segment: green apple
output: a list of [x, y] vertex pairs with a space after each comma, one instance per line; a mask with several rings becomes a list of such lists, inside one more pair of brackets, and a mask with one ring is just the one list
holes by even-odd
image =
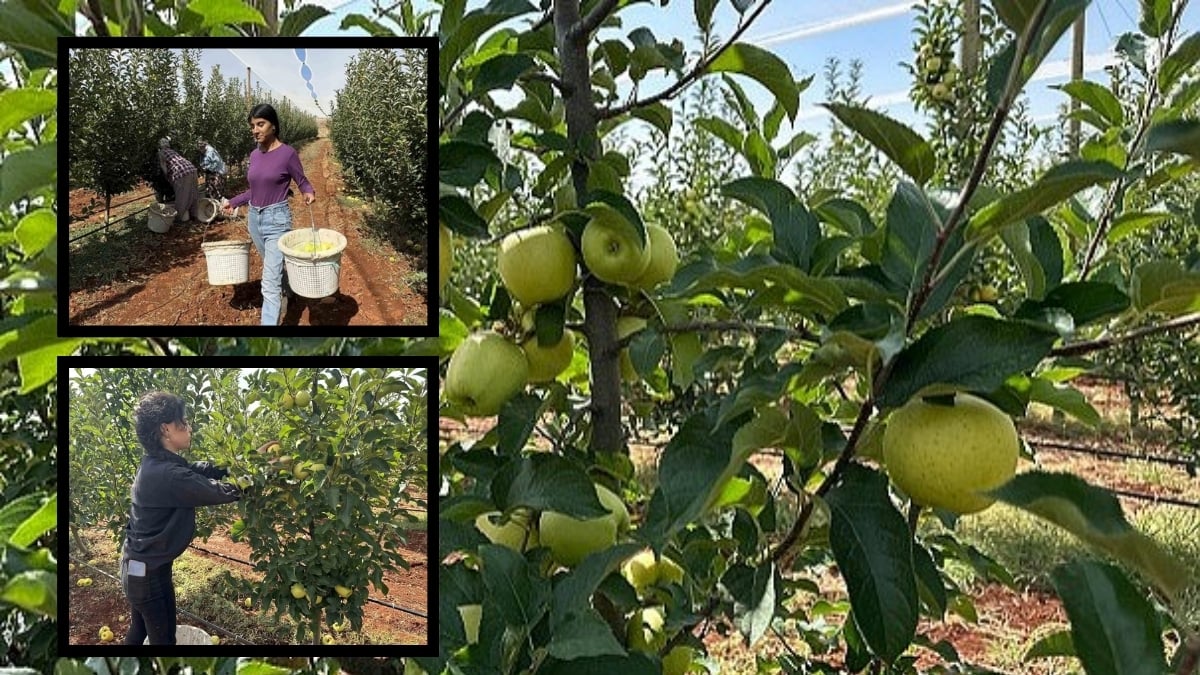
[[587, 207], [592, 218], [584, 229], [581, 241], [583, 257], [588, 269], [599, 279], [607, 283], [633, 285], [646, 270], [651, 260], [651, 248], [643, 244], [634, 226], [615, 210], [603, 204], [592, 204]]
[[440, 221], [439, 226], [440, 233], [439, 242], [439, 296], [444, 295], [444, 289], [451, 275], [453, 264], [453, 241], [451, 233], [444, 223]]
[[478, 643], [482, 609], [481, 604], [472, 604], [470, 605], [460, 605], [458, 608], [464, 627], [468, 644], [474, 644]]
[[952, 96], [949, 89], [946, 84], [940, 82], [931, 87], [931, 94], [933, 98], [943, 101], [950, 99]]
[[335, 639], [330, 634], [326, 634], [322, 636], [322, 643], [325, 645], [330, 645], [335, 643]]
[[339, 585], [335, 585], [334, 589], [338, 596], [342, 598], [346, 598], [353, 594], [353, 590], [345, 586]]
[[594, 485], [601, 504], [614, 516], [617, 527], [617, 532], [622, 533], [628, 531], [631, 525], [630, 516], [626, 506], [618, 495], [599, 483]]
[[[622, 340], [646, 328], [647, 322], [644, 318], [633, 316], [623, 316], [618, 318], [616, 326], [618, 340]], [[627, 347], [621, 349], [619, 357], [621, 375], [624, 380], [632, 382], [638, 380], [638, 374], [632, 363]]]
[[[530, 513], [519, 511], [513, 514], [507, 523], [500, 525], [493, 523], [492, 518], [501, 516], [499, 510], [479, 515], [475, 521], [475, 526], [492, 543], [502, 545], [518, 552], [538, 547], [538, 535], [536, 530], [529, 531]], [[528, 531], [528, 541], [525, 535]]]
[[306, 391], [303, 390], [296, 393], [294, 399], [295, 404], [303, 408], [308, 406], [311, 401], [311, 395]]
[[252, 607], [252, 599], [248, 597], [244, 599], [244, 605], [247, 609]]
[[639, 593], [650, 587], [659, 584], [681, 582], [683, 577], [683, 569], [672, 560], [664, 556], [656, 558], [652, 550], [646, 549], [634, 555], [622, 565], [621, 571], [623, 576]]
[[298, 479], [303, 480], [311, 475], [310, 471], [306, 470], [302, 464], [297, 464], [293, 469], [293, 475]]
[[566, 234], [560, 229], [545, 225], [514, 232], [506, 236], [501, 243], [497, 264], [500, 275], [511, 296], [526, 307], [559, 299], [568, 293], [574, 285], [576, 276], [576, 257], [574, 248]]
[[298, 599], [304, 598], [306, 595], [306, 591], [303, 585], [297, 582], [293, 584], [290, 588], [291, 595], [295, 598]]
[[456, 350], [450, 360], [445, 381], [445, 397], [470, 416], [485, 417], [497, 414], [505, 402], [524, 388], [529, 377], [529, 364], [522, 349], [494, 331], [480, 331], [469, 336]]
[[643, 289], [650, 289], [673, 278], [679, 262], [679, 257], [676, 245], [670, 233], [664, 228], [656, 224], [649, 224], [646, 228], [651, 254], [651, 260], [645, 271], [637, 279], [633, 285]]
[[215, 635], [211, 635], [211, 644], [216, 645], [218, 645], [220, 641], [219, 636]]
[[665, 622], [661, 607], [648, 607], [635, 610], [627, 626], [628, 649], [650, 653], [656, 652], [666, 644], [666, 636], [663, 630]]
[[536, 335], [528, 339], [521, 345], [529, 364], [529, 382], [534, 383], [548, 382], [553, 380], [570, 365], [573, 356], [575, 341], [573, 333], [569, 330], [564, 330], [560, 341], [553, 346], [545, 347], [539, 345]]
[[578, 519], [555, 511], [543, 511], [539, 523], [539, 540], [542, 545], [548, 547], [554, 560], [565, 567], [573, 567], [590, 554], [610, 547], [615, 543], [617, 533], [629, 529], [629, 512], [616, 494], [601, 485], [594, 485], [597, 496], [603, 506], [609, 511], [609, 515], [588, 519]]
[[1019, 453], [1020, 442], [1011, 418], [989, 402], [970, 394], [957, 393], [952, 406], [928, 402], [918, 396], [890, 415], [883, 437], [883, 454], [888, 474], [895, 483], [917, 503], [960, 513], [977, 512], [991, 505], [995, 499], [981, 494], [1005, 484], [1014, 475]]
[[679, 645], [672, 648], [662, 660], [662, 671], [663, 675], [685, 675], [690, 667], [692, 663], [694, 652], [692, 648], [684, 645]]
[[281, 399], [280, 403], [283, 409], [287, 410], [292, 408], [294, 403], [293, 398], [290, 394], [285, 393]]

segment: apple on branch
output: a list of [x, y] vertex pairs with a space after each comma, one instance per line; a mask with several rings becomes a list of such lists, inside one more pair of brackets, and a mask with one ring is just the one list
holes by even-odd
[[634, 285], [650, 265], [651, 259], [650, 246], [643, 243], [633, 224], [607, 204], [593, 203], [586, 208], [592, 218], [584, 229], [581, 241], [582, 252], [585, 263], [592, 274], [604, 282], [623, 285]]
[[447, 400], [459, 407], [465, 414], [478, 417], [488, 417], [498, 413], [503, 404], [524, 388], [529, 378], [529, 364], [522, 349], [494, 331], [481, 331], [473, 334], [463, 341], [451, 356], [446, 375], [445, 394]]
[[576, 253], [570, 240], [561, 229], [547, 225], [543, 225], [510, 233], [502, 240], [497, 262], [497, 267], [503, 282], [512, 297], [525, 306], [531, 306], [559, 299], [568, 293], [574, 285], [576, 276]]
[[992, 504], [994, 499], [983, 494], [1004, 484], [1014, 475], [1020, 448], [1020, 442], [1012, 419], [997, 407], [978, 397], [961, 392], [954, 395], [952, 405], [916, 397], [890, 415], [883, 437], [883, 454], [887, 471], [894, 483], [917, 503], [964, 514], [980, 511]]

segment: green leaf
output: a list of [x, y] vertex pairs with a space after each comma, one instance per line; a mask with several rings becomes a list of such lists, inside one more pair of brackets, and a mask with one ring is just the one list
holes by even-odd
[[504, 455], [515, 455], [523, 449], [538, 421], [543, 401], [535, 394], [521, 393], [506, 402], [500, 412], [497, 428], [499, 439], [497, 451]]
[[1187, 313], [1200, 303], [1200, 273], [1187, 272], [1178, 261], [1160, 260], [1141, 264], [1134, 271], [1131, 284], [1131, 293], [1135, 307], [1141, 312], [1161, 312], [1175, 314]]
[[1069, 629], [1054, 632], [1042, 637], [1029, 647], [1022, 658], [1022, 662], [1028, 662], [1038, 658], [1057, 657], [1075, 657], [1076, 654]]
[[1172, 19], [1172, 0], [1140, 0], [1142, 10], [1139, 28], [1147, 37], [1159, 38], [1166, 34]]
[[1061, 527], [1096, 548], [1112, 556], [1142, 573], [1168, 596], [1174, 597], [1190, 584], [1190, 572], [1155, 541], [1133, 528], [1127, 521], [1115, 496], [1107, 490], [1089, 484], [1077, 476], [1066, 473], [1053, 473], [1037, 470], [1020, 474], [990, 493], [1000, 500], [1029, 512]]
[[19, 128], [23, 123], [39, 115], [47, 115], [55, 111], [57, 99], [56, 91], [52, 90], [24, 88], [7, 90], [0, 93], [0, 135], [7, 135], [8, 131]]
[[260, 11], [241, 0], [194, 0], [188, 4], [187, 8], [203, 17], [202, 27], [209, 28], [226, 24], [252, 24], [265, 26], [266, 23]]
[[918, 185], [900, 180], [887, 207], [885, 228], [884, 253], [881, 263], [884, 273], [899, 287], [908, 289], [919, 281], [931, 254], [936, 236], [942, 221], [926, 194]]
[[[56, 142], [51, 141], [29, 150], [15, 152], [8, 155], [0, 166], [0, 207], [11, 204], [23, 196], [42, 188], [54, 186], [57, 166], [57, 151]], [[6, 23], [0, 20], [0, 25]]]
[[502, 511], [522, 506], [537, 510], [550, 510], [581, 519], [597, 518], [608, 513], [598, 499], [593, 483], [584, 471], [564, 458], [544, 453], [538, 453], [514, 459], [496, 474], [492, 481], [490, 488], [493, 503]]
[[29, 611], [53, 618], [57, 618], [57, 575], [51, 572], [34, 570], [19, 573], [9, 579], [0, 594], [0, 600], [17, 606]]
[[1124, 112], [1120, 102], [1112, 91], [1102, 85], [1086, 80], [1077, 80], [1055, 87], [1063, 91], [1076, 100], [1086, 105], [1097, 113], [1112, 126], [1119, 127], [1125, 124]]
[[939, 620], [945, 615], [948, 600], [945, 587], [938, 569], [930, 553], [924, 546], [914, 543], [913, 548], [913, 562], [919, 597], [931, 616]]
[[291, 37], [298, 36], [316, 21], [330, 14], [330, 10], [317, 5], [305, 4], [290, 12], [285, 16], [279, 30], [279, 37]]
[[658, 470], [660, 481], [650, 501], [643, 530], [645, 537], [657, 550], [672, 535], [694, 521], [701, 515], [718, 480], [725, 472], [727, 466], [736, 459], [732, 455], [733, 427], [725, 424], [713, 430], [713, 409], [689, 418], [664, 448]]
[[443, 41], [439, 54], [440, 82], [444, 88], [448, 82], [449, 75], [465, 51], [469, 48], [486, 32], [497, 25], [519, 15], [535, 11], [535, 7], [526, 0], [494, 0], [482, 8], [466, 13], [449, 34], [442, 34]]
[[500, 54], [491, 58], [479, 65], [478, 72], [472, 82], [472, 95], [477, 97], [484, 93], [494, 90], [507, 90], [513, 87], [519, 77], [535, 66], [534, 58], [526, 54]]
[[8, 540], [10, 544], [22, 547], [27, 547], [44, 534], [49, 531], [56, 528], [57, 522], [57, 495], [51, 495], [49, 499], [44, 502], [38, 510], [28, 517], [11, 535]]
[[666, 351], [666, 344], [661, 334], [654, 330], [648, 329], [638, 332], [632, 339], [628, 347], [630, 358], [636, 372], [644, 377], [654, 372]]
[[896, 357], [892, 372], [878, 403], [883, 408], [898, 407], [927, 387], [940, 384], [958, 390], [992, 391], [1002, 385], [1011, 375], [1033, 368], [1048, 354], [1058, 335], [1050, 328], [1027, 322], [1007, 321], [981, 316], [963, 316], [930, 330]]
[[998, 16], [1006, 27], [1017, 34], [1022, 33], [1032, 18], [1034, 12], [1039, 4], [1039, 0], [994, 0], [992, 4]]
[[1193, 33], [1180, 43], [1170, 55], [1166, 57], [1160, 66], [1158, 76], [1159, 91], [1165, 94], [1169, 92], [1180, 78], [1193, 70], [1200, 58], [1200, 33]]
[[799, 90], [786, 63], [776, 55], [764, 49], [744, 43], [734, 43], [711, 63], [708, 69], [709, 73], [727, 72], [745, 75], [755, 80], [771, 92], [788, 114], [789, 120], [794, 121], [798, 112], [799, 100]]
[[734, 623], [747, 639], [749, 644], [756, 644], [770, 626], [781, 603], [780, 593], [783, 585], [773, 562], [752, 567], [744, 564], [737, 564], [730, 567], [721, 578], [721, 583], [734, 601]]
[[17, 498], [0, 508], [0, 541], [8, 541], [22, 526], [28, 520], [43, 506], [44, 495], [30, 494]]
[[580, 658], [606, 656], [625, 655], [625, 649], [618, 643], [608, 625], [595, 609], [588, 608], [571, 615], [554, 630], [547, 649], [551, 657], [567, 661]]
[[37, 209], [24, 216], [18, 224], [15, 233], [16, 239], [20, 244], [26, 257], [32, 257], [41, 251], [56, 238], [56, 218], [53, 211], [49, 209]]
[[1096, 561], [1078, 560], [1059, 566], [1052, 574], [1054, 586], [1062, 600], [1071, 624], [1072, 645], [1086, 672], [1090, 675], [1158, 675], [1168, 672], [1157, 613], [1147, 598], [1114, 566]]
[[702, 31], [711, 24], [713, 12], [718, 3], [718, 0], [694, 0], [694, 16], [698, 26]]
[[[498, 609], [504, 624], [531, 629], [548, 612], [551, 595], [550, 581], [528, 564], [522, 555], [502, 545], [484, 545], [479, 548], [482, 565], [482, 578], [486, 591], [484, 602], [484, 622], [488, 621], [488, 609]], [[481, 623], [481, 642], [484, 631]]]
[[1143, 231], [1170, 219], [1173, 215], [1167, 212], [1136, 211], [1123, 213], [1114, 220], [1112, 226], [1107, 235], [1108, 244], [1114, 244], [1133, 234]]
[[919, 185], [923, 185], [931, 179], [936, 169], [936, 159], [929, 143], [909, 127], [885, 115], [869, 109], [841, 104], [827, 103], [822, 105], [830, 110], [836, 117], [899, 165], [901, 169]]
[[439, 216], [454, 233], [481, 239], [488, 236], [488, 225], [486, 220], [478, 213], [470, 202], [456, 194], [444, 194], [439, 197]]
[[1151, 152], [1170, 152], [1187, 155], [1200, 161], [1200, 120], [1174, 120], [1157, 124], [1151, 127], [1146, 139], [1146, 151]]
[[364, 15], [358, 14], [352, 14], [344, 17], [338, 29], [344, 31], [350, 28], [360, 28], [367, 32], [371, 37], [394, 37], [395, 33], [390, 29]]
[[21, 353], [17, 358], [22, 384], [20, 391], [23, 394], [31, 392], [45, 385], [57, 375], [57, 357], [71, 355], [86, 340], [75, 338], [54, 338], [46, 343]]
[[721, 187], [722, 195], [736, 199], [766, 214], [772, 225], [776, 255], [780, 262], [791, 264], [805, 272], [809, 271], [812, 252], [820, 238], [819, 224], [787, 186], [777, 180], [758, 177], [736, 179]]
[[1066, 311], [1072, 316], [1076, 328], [1116, 315], [1129, 307], [1130, 299], [1119, 289], [1108, 283], [1089, 281], [1061, 284], [1048, 293], [1044, 299], [1039, 301], [1026, 301], [1015, 313], [1015, 317], [1036, 320], [1043, 317], [1043, 311], [1050, 308], [1060, 308]]
[[1026, 219], [1062, 202], [1079, 191], [1097, 184], [1117, 179], [1122, 175], [1121, 170], [1105, 162], [1071, 161], [1052, 168], [1040, 177], [1033, 185], [1003, 197], [980, 209], [970, 221], [967, 236], [971, 239], [983, 239], [991, 236], [1007, 225]]
[[1082, 422], [1095, 428], [1099, 427], [1102, 420], [1099, 414], [1080, 391], [1067, 385], [1061, 385], [1041, 377], [1030, 377], [1022, 375], [1010, 379], [1008, 386], [1029, 400], [1045, 404], [1071, 415]]
[[698, 261], [677, 273], [673, 287], [692, 295], [738, 288], [763, 291], [773, 288], [783, 289], [787, 294], [783, 303], [801, 310], [830, 317], [839, 313], [847, 307], [847, 301], [844, 293], [836, 284], [827, 279], [810, 276], [793, 266], [781, 263], [770, 256], [758, 254], [743, 257], [729, 264], [718, 267], [716, 262], [709, 260]]
[[569, 572], [556, 579], [553, 591], [554, 598], [551, 609], [550, 626], [552, 633], [573, 615], [592, 609], [592, 596], [605, 578], [618, 569], [622, 563], [643, 548], [642, 544], [625, 543], [614, 546], [586, 557], [582, 562]]
[[850, 465], [840, 484], [828, 493], [826, 498], [830, 511], [830, 542], [853, 607], [856, 626], [872, 652], [887, 662], [892, 662], [907, 649], [914, 637], [918, 618], [918, 594], [913, 566], [912, 537], [904, 518], [894, 506], [888, 493], [888, 481], [884, 475], [858, 465]]
[[740, 152], [742, 145], [742, 132], [724, 119], [712, 117], [701, 117], [696, 120], [695, 125], [703, 130], [707, 131], [715, 136], [727, 145], [730, 149]]
[[27, 9], [25, 4], [17, 0], [7, 0], [0, 3], [0, 16], [4, 17], [0, 24], [0, 43], [17, 50], [24, 56], [28, 68], [54, 67], [57, 62], [57, 37], [71, 35], [68, 30]]
[[474, 186], [481, 181], [490, 167], [499, 167], [500, 161], [490, 146], [479, 143], [452, 140], [441, 144], [439, 150], [439, 180], [446, 184], [469, 188]]
[[539, 675], [612, 675], [616, 673], [623, 675], [660, 675], [662, 671], [661, 664], [654, 660], [649, 655], [638, 652], [634, 652], [619, 656], [605, 656], [575, 659], [568, 661], [548, 659], [538, 671]]
[[640, 107], [633, 110], [632, 115], [636, 118], [641, 119], [652, 125], [662, 133], [664, 137], [668, 137], [673, 123], [673, 118], [671, 110], [665, 105], [661, 103], [656, 103], [652, 105]]

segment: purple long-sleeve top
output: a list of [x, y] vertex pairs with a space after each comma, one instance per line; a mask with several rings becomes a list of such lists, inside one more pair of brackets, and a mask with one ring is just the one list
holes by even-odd
[[261, 207], [285, 201], [289, 184], [294, 179], [302, 192], [311, 194], [315, 192], [303, 171], [298, 154], [292, 147], [285, 143], [268, 152], [264, 152], [259, 148], [255, 148], [250, 154], [247, 174], [249, 189], [228, 201], [230, 207], [237, 207], [247, 203]]

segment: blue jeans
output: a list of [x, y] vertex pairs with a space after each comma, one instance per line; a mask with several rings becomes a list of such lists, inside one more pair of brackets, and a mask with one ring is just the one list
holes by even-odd
[[291, 230], [291, 215], [288, 203], [285, 201], [263, 207], [248, 205], [248, 228], [251, 238], [263, 261], [263, 269], [261, 283], [263, 302], [260, 325], [278, 325], [280, 316], [281, 293], [286, 283], [283, 254], [277, 244], [279, 238]]
[[141, 645], [148, 635], [151, 645], [175, 645], [176, 629], [176, 600], [172, 577], [172, 564], [168, 563], [154, 570], [148, 570], [145, 576], [137, 577], [128, 575], [128, 559], [123, 557], [121, 563], [121, 582], [131, 609], [131, 624], [125, 640], [126, 645]]

